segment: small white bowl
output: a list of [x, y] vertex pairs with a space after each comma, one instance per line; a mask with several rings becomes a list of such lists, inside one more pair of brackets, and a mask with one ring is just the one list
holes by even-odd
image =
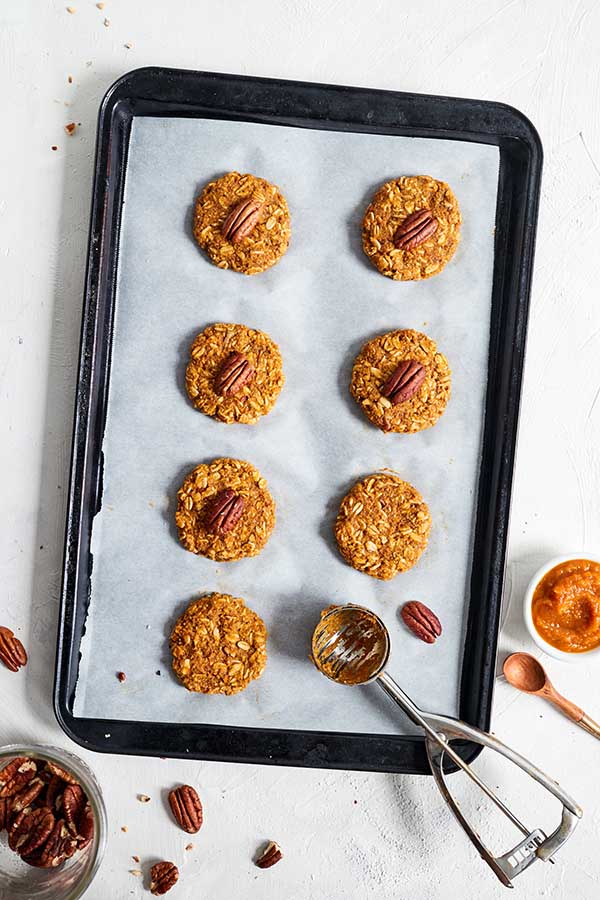
[[573, 553], [553, 558], [538, 570], [530, 581], [524, 596], [524, 618], [527, 629], [532, 639], [541, 650], [558, 660], [569, 662], [588, 660], [592, 656], [600, 655], [600, 645], [589, 650], [580, 652], [565, 652], [553, 646], [546, 641], [537, 630], [533, 622], [532, 611], [532, 600], [535, 589], [544, 576], [558, 565], [573, 560], [582, 559], [600, 564], [600, 560], [587, 553]]

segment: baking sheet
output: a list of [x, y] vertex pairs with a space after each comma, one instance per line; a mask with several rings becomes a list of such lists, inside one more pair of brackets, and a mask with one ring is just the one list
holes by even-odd
[[[135, 117], [131, 135], [122, 222], [110, 392], [104, 444], [104, 493], [92, 534], [93, 572], [74, 711], [79, 716], [375, 733], [413, 733], [413, 728], [371, 688], [341, 688], [325, 680], [307, 661], [310, 635], [320, 609], [332, 602], [360, 602], [376, 610], [390, 627], [393, 647], [389, 670], [422, 707], [454, 715], [457, 711], [486, 380], [499, 154], [496, 147], [471, 143], [331, 132], [215, 120]], [[451, 183], [463, 211], [463, 239], [455, 257], [441, 275], [425, 282], [397, 283], [380, 276], [365, 258], [360, 247], [360, 222], [369, 199], [381, 182], [405, 173], [427, 173]], [[383, 435], [364, 418], [347, 391], [352, 362], [364, 340], [399, 326], [423, 330], [437, 341], [453, 369], [453, 394], [444, 416], [434, 428], [414, 436]], [[174, 526], [175, 492], [193, 465], [221, 456], [236, 456], [253, 462], [266, 478], [277, 505], [277, 527], [261, 556], [224, 565], [192, 555], [179, 546]], [[173, 622], [193, 597], [215, 590], [242, 596], [264, 619], [269, 629], [269, 661], [262, 678], [236, 697], [208, 697], [187, 693], [170, 673], [168, 639]], [[189, 344], [196, 334], [213, 321], [236, 321], [267, 331], [281, 348], [287, 381], [273, 412], [256, 426], [224, 425], [201, 415], [188, 402], [183, 384]], [[206, 182], [232, 169], [257, 173], [280, 185], [291, 208], [293, 236], [289, 251], [275, 268], [251, 278], [219, 270], [208, 262], [191, 238], [192, 201]], [[348, 567], [337, 552], [331, 528], [341, 497], [356, 479], [385, 466], [392, 468], [421, 491], [430, 506], [433, 524], [428, 548], [414, 569], [384, 584]], [[418, 598], [436, 609], [445, 631], [435, 646], [424, 645], [407, 632], [397, 614], [400, 604]], [[114, 676], [118, 670], [128, 675], [123, 685]]]

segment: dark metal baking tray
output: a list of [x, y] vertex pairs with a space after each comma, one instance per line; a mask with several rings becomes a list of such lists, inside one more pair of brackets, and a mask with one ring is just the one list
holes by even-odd
[[[101, 504], [103, 467], [102, 444], [107, 409], [120, 223], [130, 129], [134, 115], [217, 118], [311, 128], [481, 142], [498, 146], [500, 159], [495, 238], [487, 398], [473, 550], [468, 619], [462, 668], [459, 711], [462, 719], [483, 729], [489, 728], [504, 572], [510, 501], [542, 164], [542, 147], [534, 127], [517, 109], [492, 102], [150, 67], [127, 73], [109, 89], [100, 108], [76, 399], [54, 695], [56, 716], [66, 733], [78, 744], [97, 751], [284, 765], [412, 773], [429, 772], [422, 738], [412, 736], [359, 734], [84, 718], [73, 715], [82, 636], [89, 602], [92, 521]], [[474, 745], [464, 745], [460, 752], [470, 760], [478, 753]]]

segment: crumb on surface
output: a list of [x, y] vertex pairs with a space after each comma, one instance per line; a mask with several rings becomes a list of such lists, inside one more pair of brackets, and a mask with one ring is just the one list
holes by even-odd
[[55, 145], [51, 145], [53, 146], [51, 147], [52, 151], [57, 151], [58, 149], [59, 148]]
[[72, 122], [65, 125], [65, 131], [67, 135], [72, 136], [75, 132], [78, 126], [75, 122]]

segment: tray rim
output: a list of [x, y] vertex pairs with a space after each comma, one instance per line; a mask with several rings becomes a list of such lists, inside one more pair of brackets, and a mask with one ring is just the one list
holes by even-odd
[[[512, 482], [543, 155], [539, 135], [524, 113], [503, 103], [411, 93], [148, 66], [125, 73], [108, 88], [99, 109], [72, 446], [54, 689], [54, 709], [58, 722], [70, 738], [87, 749], [103, 752], [326, 768], [430, 774], [422, 737], [401, 735], [378, 735], [285, 729], [86, 718], [73, 715], [70, 705], [79, 655], [77, 592], [79, 588], [82, 520], [92, 489], [95, 504], [101, 491], [101, 465], [93, 472], [94, 484], [84, 482], [91, 477], [86, 464], [93, 427], [91, 401], [92, 392], [97, 386], [92, 379], [101, 323], [99, 312], [114, 308], [114, 291], [102, 294], [103, 285], [116, 277], [118, 259], [119, 209], [111, 209], [111, 153], [114, 149], [115, 128], [123, 145], [118, 176], [123, 182], [127, 151], [125, 130], [135, 115], [152, 113], [132, 111], [131, 103], [171, 104], [154, 115], [189, 115], [257, 121], [331, 130], [408, 134], [496, 144], [500, 157], [492, 312], [500, 294], [515, 291], [511, 362], [498, 385], [488, 378], [484, 433], [488, 433], [489, 408], [499, 405], [503, 413], [502, 448], [493, 455], [489, 474], [496, 503], [491, 513], [483, 511], [484, 478], [479, 479], [476, 521], [476, 541], [485, 535], [493, 555], [485, 571], [495, 587], [491, 598], [486, 596], [487, 634], [477, 632], [483, 612], [474, 613], [471, 596], [465, 640], [479, 642], [473, 665], [483, 683], [477, 698], [469, 697], [465, 685], [466, 653], [461, 666], [460, 711], [470, 708], [469, 722], [487, 730], [490, 722], [510, 508]], [[259, 100], [277, 93], [305, 101], [291, 118], [260, 107], [225, 110], [216, 103], [207, 106], [177, 95], [177, 84], [237, 94], [243, 87]], [[385, 104], [398, 118], [392, 122], [348, 122], [348, 118], [315, 118], [306, 98], [317, 98], [340, 107]], [[506, 153], [516, 154], [527, 168], [526, 191], [515, 214], [515, 196], [500, 222], [501, 192], [509, 189], [514, 173], [507, 168]], [[518, 215], [520, 255], [508, 274], [506, 256], [500, 266], [499, 243], [512, 235]], [[482, 748], [465, 742], [459, 749], [464, 759], [473, 760]], [[501, 352], [497, 335], [490, 333], [490, 355]], [[110, 370], [110, 324], [107, 333], [105, 373]], [[107, 234], [116, 242], [112, 255], [104, 253]], [[163, 96], [170, 80], [176, 92], [168, 100]], [[151, 87], [150, 96], [139, 96], [140, 86]], [[490, 451], [484, 444], [480, 474]], [[464, 116], [477, 127], [465, 129]], [[110, 375], [100, 393], [107, 393]], [[480, 564], [473, 558], [471, 574]]]

